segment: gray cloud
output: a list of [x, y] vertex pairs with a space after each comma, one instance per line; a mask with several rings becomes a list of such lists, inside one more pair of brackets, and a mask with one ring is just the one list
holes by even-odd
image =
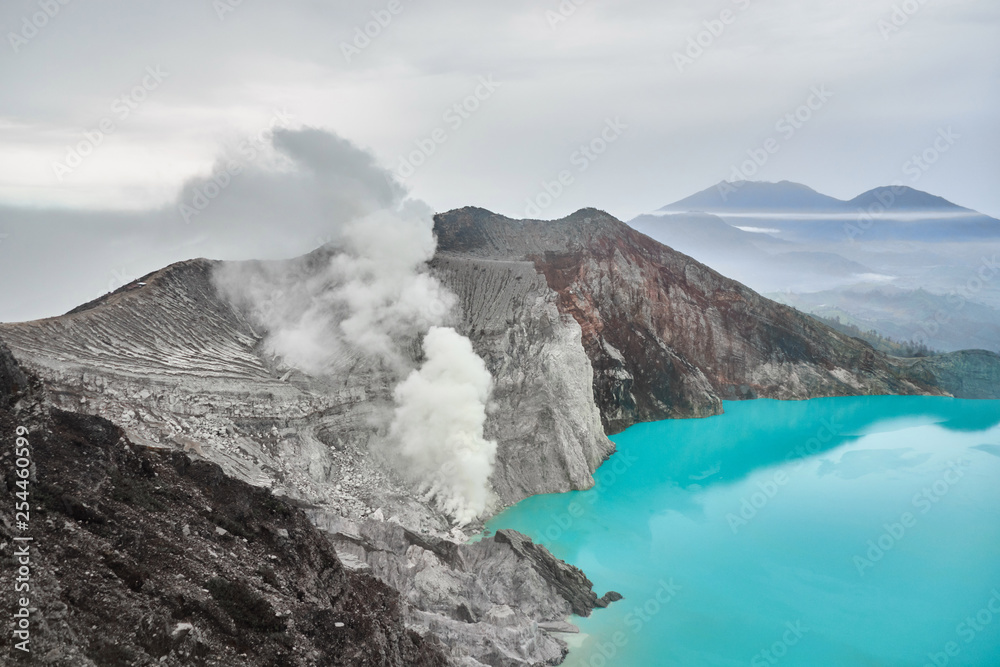
[[[199, 256], [221, 259], [274, 259], [292, 257], [328, 243], [340, 243], [346, 224], [380, 210], [400, 206], [406, 191], [375, 163], [371, 155], [338, 136], [311, 127], [293, 130], [277, 128], [260, 143], [241, 143], [219, 158], [210, 174], [188, 179], [171, 203], [154, 209], [135, 211], [92, 211], [10, 208], [0, 209], [0, 255], [4, 260], [4, 274], [18, 278], [18, 290], [4, 290], [0, 300], [3, 320], [19, 320], [56, 315], [170, 263]], [[430, 212], [423, 203], [408, 203], [409, 215], [429, 219]]]
[[[515, 217], [523, 214], [526, 200], [565, 168], [576, 149], [596, 137], [607, 118], [621, 117], [630, 129], [544, 212], [553, 218], [584, 206], [599, 206], [623, 218], [670, 203], [727, 177], [746, 152], [774, 132], [775, 121], [801, 103], [811, 86], [826, 84], [837, 96], [765, 166], [758, 178], [799, 181], [843, 199], [899, 178], [902, 165], [948, 124], [964, 138], [914, 186], [994, 215], [1000, 215], [1000, 163], [994, 158], [1000, 151], [1000, 44], [995, 38], [1000, 5], [943, 0], [928, 3], [884, 39], [878, 22], [892, 16], [894, 2], [797, 3], [790, 0], [709, 3], [589, 0], [552, 27], [547, 12], [559, 10], [559, 1], [476, 4], [399, 0], [403, 9], [348, 63], [340, 49], [388, 2], [348, 4], [242, 2], [220, 19], [209, 0], [151, 1], [70, 0], [15, 52], [10, 41], [39, 10], [37, 1], [13, 0], [0, 6], [0, 78], [0, 231], [4, 281], [18, 280], [40, 291], [2, 297], [0, 319], [52, 314], [98, 294], [118, 273], [157, 269], [153, 262], [195, 255], [248, 257], [263, 245], [253, 238], [298, 216], [315, 221], [321, 199], [298, 197], [294, 190], [333, 176], [316, 162], [312, 178], [271, 169], [294, 159], [310, 166], [311, 139], [260, 155], [189, 225], [178, 224], [176, 208], [245, 140], [268, 126], [278, 109], [294, 114], [294, 125], [327, 128], [374, 153], [382, 166], [393, 167], [436, 129], [448, 129], [447, 138], [405, 184], [438, 211], [475, 203]], [[51, 166], [107, 117], [117, 126], [71, 174], [59, 181]], [[502, 86], [455, 131], [444, 118], [448, 109], [474, 92], [480, 75], [492, 75]], [[675, 67], [674, 56], [729, 8], [737, 17], [683, 73]], [[122, 120], [112, 105], [139, 85], [150, 65], [170, 74]], [[306, 238], [286, 235], [267, 246], [272, 256], [307, 248]], [[303, 223], [303, 235], [322, 234], [310, 223]], [[149, 250], [154, 240], [172, 251]]]

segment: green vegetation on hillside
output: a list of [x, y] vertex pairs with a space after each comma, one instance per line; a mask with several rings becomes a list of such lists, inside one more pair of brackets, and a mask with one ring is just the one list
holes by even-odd
[[853, 324], [842, 322], [839, 315], [829, 318], [813, 314], [809, 315], [836, 330], [852, 337], [860, 339], [868, 343], [877, 350], [890, 355], [900, 357], [925, 357], [938, 354], [938, 351], [931, 349], [924, 344], [913, 341], [900, 341], [882, 335], [873, 329], [865, 331]]

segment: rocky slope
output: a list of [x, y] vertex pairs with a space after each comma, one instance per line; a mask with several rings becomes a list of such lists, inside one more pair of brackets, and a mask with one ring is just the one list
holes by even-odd
[[[51, 408], [40, 383], [24, 375], [0, 340], [0, 434], [13, 441], [18, 426], [26, 427], [31, 445], [31, 527], [25, 534], [5, 517], [0, 529], [0, 559], [13, 572], [16, 535], [33, 538], [31, 581], [31, 664], [113, 667], [117, 665], [462, 665], [466, 667], [553, 664], [565, 657], [567, 645], [542, 628], [565, 630], [569, 613], [586, 614], [619, 598], [612, 593], [598, 599], [585, 575], [511, 530], [468, 546], [411, 532], [398, 524], [372, 519], [360, 525], [306, 512], [266, 490], [226, 476], [218, 465], [170, 449], [148, 449], [129, 440], [124, 431], [103, 418]], [[0, 456], [6, 473], [0, 501], [13, 508], [17, 488], [12, 449]], [[14, 591], [7, 586], [0, 596], [5, 609], [16, 609]], [[6, 633], [1, 651], [15, 661], [21, 657]]]
[[0, 342], [0, 409], [10, 408], [14, 401], [20, 394], [28, 389], [28, 379], [11, 353], [8, 347]]
[[[413, 528], [448, 530], [444, 518], [413, 504], [411, 490], [394, 477], [376, 445], [383, 434], [372, 427], [372, 415], [389, 407], [395, 379], [377, 365], [355, 359], [351, 373], [341, 378], [313, 378], [266, 356], [261, 349], [262, 336], [245, 314], [220, 297], [211, 278], [219, 263], [197, 260], [171, 266], [58, 318], [0, 326], [0, 332], [23, 362], [43, 377], [61, 406], [115, 418], [136, 441], [153, 446], [182, 446], [220, 464], [228, 473], [308, 502], [333, 505], [339, 512], [361, 519], [380, 507]], [[440, 262], [439, 273], [462, 299], [463, 328], [475, 331], [476, 350], [486, 361], [496, 383], [493, 412], [485, 434], [499, 443], [498, 465], [492, 483], [505, 505], [535, 493], [590, 487], [592, 472], [614, 449], [602, 432], [599, 413], [592, 397], [592, 374], [577, 322], [557, 310], [556, 297], [528, 263], [491, 262], [487, 268], [453, 258]]]
[[[150, 452], [128, 440], [122, 430], [103, 418], [47, 408], [37, 385], [31, 391], [16, 392], [8, 380], [15, 377], [18, 390], [27, 388], [24, 377], [0, 342], [0, 435], [11, 444], [0, 457], [4, 471], [0, 502], [13, 508], [17, 488], [12, 444], [17, 427], [27, 428], [32, 462], [30, 528], [26, 532], [11, 525], [7, 511], [0, 526], [0, 559], [8, 573], [17, 568], [15, 536], [30, 536], [30, 589], [23, 593], [31, 602], [30, 655], [14, 649], [11, 631], [3, 634], [2, 662], [65, 666], [210, 665], [446, 665], [443, 647], [406, 628], [399, 594], [370, 575], [344, 569], [326, 537], [310, 523], [303, 512], [267, 491], [224, 476], [219, 466], [172, 451]], [[14, 587], [6, 585], [0, 595], [5, 610], [16, 610]]]
[[557, 297], [559, 311], [574, 318], [583, 332], [583, 344], [594, 369], [594, 394], [607, 432], [615, 433], [637, 422], [676, 417], [697, 417], [720, 413], [722, 400], [764, 397], [785, 399], [864, 394], [941, 393], [862, 342], [839, 333], [790, 308], [774, 302], [635, 231], [605, 213], [587, 209], [562, 220], [550, 222], [512, 220], [481, 209], [467, 208], [437, 216], [435, 229], [439, 238], [439, 257], [470, 256], [484, 262], [493, 260], [531, 262]]
[[358, 571], [369, 572], [399, 591], [412, 607], [408, 622], [422, 633], [436, 636], [452, 649], [452, 655], [463, 660], [461, 664], [514, 665], [557, 664], [566, 655], [567, 647], [558, 634], [578, 631], [565, 620], [571, 613], [584, 616], [622, 598], [612, 591], [600, 598], [592, 591], [592, 584], [581, 571], [553, 557], [548, 550], [516, 532], [505, 530], [473, 544], [460, 544], [413, 532], [392, 522], [366, 521], [359, 525], [343, 519], [319, 524], [329, 531], [334, 545], [346, 564]]
[[493, 416], [487, 423], [486, 436], [498, 442], [497, 467], [492, 482], [503, 501], [509, 504], [533, 494], [589, 488], [593, 484], [591, 474], [614, 450], [605, 436], [598, 404], [594, 402], [592, 366], [583, 346], [583, 335], [577, 320], [559, 310], [558, 295], [551, 290], [531, 262], [439, 253], [433, 264], [434, 273], [459, 296], [460, 330], [469, 337], [494, 377]]
[[940, 387], [957, 398], [974, 399], [1000, 399], [1000, 355], [984, 350], [968, 350], [914, 359], [901, 360], [900, 363], [908, 365], [912, 375], [923, 378], [926, 382]]
[[[724, 398], [798, 398], [865, 393], [940, 393], [858, 340], [839, 334], [790, 308], [775, 303], [636, 232], [606, 214], [590, 209], [555, 222], [515, 221], [478, 209], [461, 209], [435, 218], [440, 247], [432, 269], [460, 298], [458, 327], [469, 336], [495, 379], [496, 389], [486, 435], [498, 441], [498, 462], [492, 481], [503, 505], [535, 493], [589, 488], [593, 471], [614, 449], [603, 433], [614, 433], [638, 421], [717, 414]], [[359, 520], [380, 508], [409, 527], [448, 532], [448, 522], [413, 499], [410, 488], [394, 476], [379, 447], [382, 437], [370, 418], [389, 404], [395, 380], [374, 366], [358, 363], [342, 378], [310, 377], [262, 353], [262, 336], [244, 312], [220, 296], [211, 276], [220, 264], [197, 259], [166, 268], [59, 318], [0, 326], [0, 331], [21, 361], [44, 378], [60, 407], [114, 418], [139, 443], [192, 450], [221, 465], [227, 473]], [[306, 272], [317, 253], [297, 261]]]

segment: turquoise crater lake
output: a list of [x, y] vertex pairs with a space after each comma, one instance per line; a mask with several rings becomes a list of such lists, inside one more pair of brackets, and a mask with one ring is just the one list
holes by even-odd
[[833, 666], [912, 667], [951, 665], [986, 667], [1000, 665], [1000, 401], [968, 401], [928, 397], [858, 397], [789, 402], [766, 400], [725, 403], [725, 415], [701, 420], [677, 420], [638, 425], [613, 438], [619, 450], [596, 474], [597, 484], [592, 490], [530, 497], [491, 520], [486, 529], [512, 528], [525, 533], [589, 575], [599, 594], [613, 588], [626, 598], [584, 619], [574, 618], [582, 634], [564, 636], [572, 647], [566, 665], [642, 667]]

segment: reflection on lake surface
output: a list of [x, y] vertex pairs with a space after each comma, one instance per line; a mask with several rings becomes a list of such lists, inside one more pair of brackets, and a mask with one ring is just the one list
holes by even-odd
[[922, 667], [928, 665], [1000, 666], [1000, 402], [918, 397], [852, 397], [793, 402], [772, 401], [726, 402], [726, 415], [702, 420], [677, 420], [638, 425], [613, 438], [619, 450], [598, 472], [594, 490], [529, 498], [490, 521], [488, 529], [515, 528], [589, 574], [599, 594], [613, 588], [626, 598], [577, 622], [583, 634], [565, 636], [572, 649], [566, 665], [679, 666], [685, 667], [750, 665]]

